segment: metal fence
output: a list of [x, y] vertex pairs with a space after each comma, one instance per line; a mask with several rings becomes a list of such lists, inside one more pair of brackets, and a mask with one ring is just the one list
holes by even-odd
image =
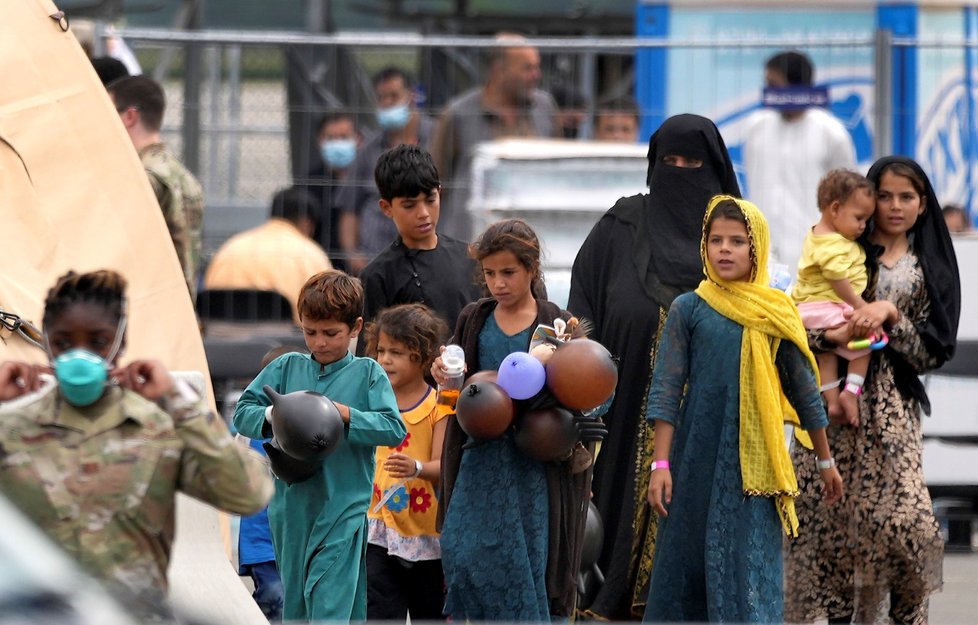
[[[128, 29], [117, 32], [135, 52], [145, 72], [163, 83], [169, 100], [164, 130], [167, 142], [200, 177], [206, 193], [205, 250], [212, 252], [227, 235], [263, 221], [273, 191], [299, 180], [317, 164], [316, 123], [328, 110], [345, 109], [355, 113], [364, 134], [375, 131], [371, 75], [385, 65], [399, 66], [417, 78], [422, 111], [435, 116], [452, 96], [483, 81], [485, 52], [500, 43], [488, 37], [424, 36], [411, 33], [326, 34]], [[590, 137], [592, 115], [602, 99], [631, 94], [644, 77], [635, 73], [644, 52], [667, 50], [669, 78], [661, 83], [663, 105], [653, 109], [640, 102], [645, 127], [679, 111], [701, 113], [716, 120], [734, 157], [738, 161], [743, 119], [758, 106], [765, 57], [786, 48], [802, 49], [816, 60], [816, 80], [829, 86], [833, 112], [850, 128], [861, 164], [892, 150], [895, 118], [910, 115], [916, 131], [914, 150], [947, 200], [969, 204], [973, 193], [972, 174], [976, 160], [971, 58], [975, 55], [976, 42], [895, 40], [882, 30], [870, 36], [823, 39], [697, 40], [586, 37], [529, 39], [542, 55], [542, 88], [564, 95], [565, 108], [581, 109], [580, 138]], [[919, 86], [917, 111], [904, 111], [892, 92], [905, 77], [894, 71], [894, 58], [911, 47], [922, 61], [913, 79]], [[372, 185], [372, 179], [347, 182]]]

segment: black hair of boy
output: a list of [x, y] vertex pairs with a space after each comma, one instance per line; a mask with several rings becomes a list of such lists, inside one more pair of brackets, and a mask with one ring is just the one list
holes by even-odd
[[441, 187], [439, 175], [429, 152], [419, 146], [402, 144], [383, 153], [378, 159], [375, 169], [375, 180], [381, 199], [391, 202], [396, 198], [414, 198], [421, 194], [429, 195]]

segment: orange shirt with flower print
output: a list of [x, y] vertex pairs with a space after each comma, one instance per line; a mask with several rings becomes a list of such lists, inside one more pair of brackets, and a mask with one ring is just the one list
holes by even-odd
[[[368, 515], [371, 527], [370, 542], [388, 547], [389, 553], [414, 561], [440, 558], [440, 551], [437, 547], [438, 533], [436, 529], [437, 506], [436, 489], [430, 481], [419, 477], [406, 480], [383, 505], [379, 510], [375, 510], [386, 492], [401, 481], [388, 473], [383, 467], [390, 454], [396, 451], [422, 462], [431, 461], [433, 431], [436, 423], [448, 415], [436, 408], [436, 394], [432, 389], [415, 407], [400, 413], [407, 428], [407, 433], [403, 441], [396, 447], [377, 447], [375, 460], [376, 464], [372, 498]], [[384, 523], [384, 531], [380, 531], [380, 522]]]

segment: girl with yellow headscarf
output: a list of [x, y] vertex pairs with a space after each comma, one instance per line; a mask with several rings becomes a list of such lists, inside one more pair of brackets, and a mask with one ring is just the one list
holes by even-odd
[[842, 482], [832, 460], [824, 429], [828, 423], [819, 395], [817, 369], [797, 310], [788, 295], [768, 285], [769, 228], [765, 219], [753, 203], [720, 194], [712, 198], [705, 214], [701, 250], [705, 276], [696, 291], [675, 298], [667, 319], [648, 399], [648, 416], [655, 421], [655, 457], [647, 500], [661, 517], [645, 621], [660, 622], [783, 622], [781, 536], [797, 536], [798, 523], [793, 506], [798, 490], [782, 426], [789, 422], [807, 431], [816, 450], [827, 503], [842, 499]]

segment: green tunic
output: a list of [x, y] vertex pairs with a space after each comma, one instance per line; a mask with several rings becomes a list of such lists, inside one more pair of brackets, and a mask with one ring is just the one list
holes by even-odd
[[382, 368], [373, 360], [349, 355], [329, 365], [321, 365], [306, 354], [292, 353], [282, 356], [267, 366], [248, 387], [239, 400], [234, 417], [234, 426], [244, 435], [254, 439], [266, 438], [264, 410], [271, 402], [261, 389], [266, 383], [282, 394], [309, 389], [350, 407], [350, 422], [346, 429], [346, 438], [323, 463], [320, 471], [308, 480], [289, 486], [279, 480], [268, 511], [276, 557], [284, 585], [284, 619], [310, 621], [366, 620], [366, 581], [365, 558], [367, 539], [366, 515], [372, 493], [375, 446], [397, 446], [407, 434], [391, 386]]

